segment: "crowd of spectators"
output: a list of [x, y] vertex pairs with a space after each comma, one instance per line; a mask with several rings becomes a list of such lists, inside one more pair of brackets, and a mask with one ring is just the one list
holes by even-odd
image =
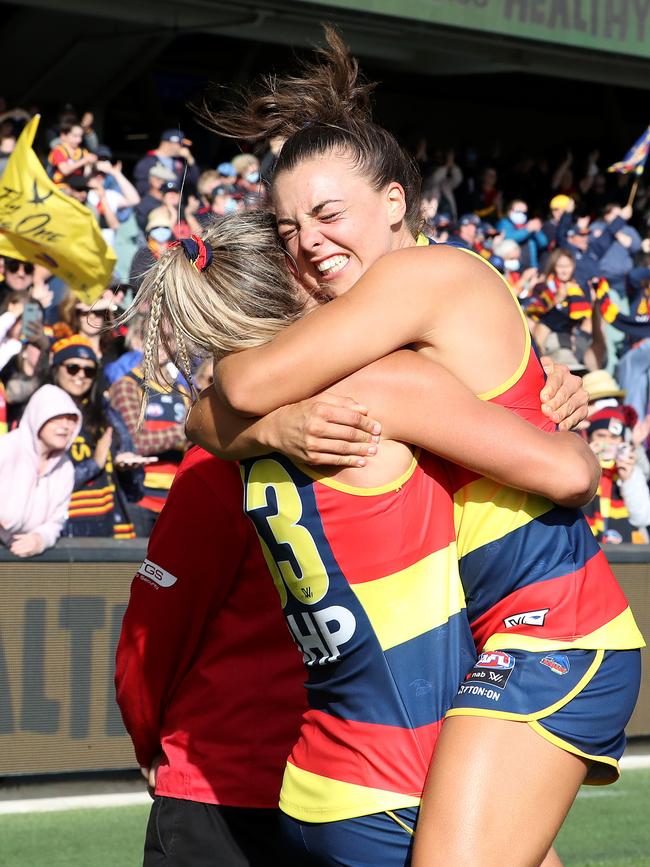
[[[0, 482], [10, 485], [25, 480], [26, 497], [0, 515], [0, 541], [21, 557], [32, 555], [55, 543], [59, 535], [128, 538], [149, 535], [185, 449], [184, 423], [189, 390], [178, 370], [168, 361], [166, 386], [150, 387], [144, 424], [138, 425], [144, 385], [141, 368], [144, 321], [138, 316], [127, 327], [116, 324], [148, 268], [176, 241], [202, 230], [214, 217], [265, 206], [265, 187], [283, 141], [270, 141], [264, 154], [238, 153], [215, 167], [199, 165], [181, 129], [162, 130], [157, 145], [127, 170], [97, 135], [91, 111], [78, 116], [68, 105], [48, 131], [43, 163], [51, 179], [61, 190], [89, 208], [118, 259], [112, 281], [95, 304], [83, 305], [68, 286], [41, 265], [0, 257]], [[422, 171], [422, 231], [434, 242], [460, 246], [482, 256], [502, 273], [516, 295], [538, 349], [582, 376], [593, 403], [583, 434], [602, 461], [603, 475], [598, 495], [585, 512], [601, 542], [647, 542], [650, 522], [650, 465], [647, 454], [650, 400], [650, 201], [643, 183], [633, 205], [628, 202], [630, 178], [606, 172], [599, 153], [593, 150], [578, 169], [570, 152], [555, 166], [527, 155], [509, 164], [468, 148], [461, 159], [452, 151], [430, 154], [423, 139], [414, 154]], [[29, 113], [16, 109], [0, 115], [0, 173], [5, 166]], [[197, 368], [197, 380], [209, 383], [209, 369]]]

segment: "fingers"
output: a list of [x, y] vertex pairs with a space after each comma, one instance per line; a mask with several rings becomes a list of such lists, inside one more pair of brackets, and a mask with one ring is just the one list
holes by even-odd
[[[586, 426], [582, 424], [587, 417], [587, 405], [580, 403], [567, 416], [567, 417], [559, 422], [558, 422], [560, 430], [566, 431], [576, 429], [582, 429]], [[575, 401], [574, 397], [571, 402]]]
[[353, 442], [377, 442], [381, 431], [381, 424], [375, 420], [370, 418], [362, 411], [351, 405], [335, 405], [319, 402], [311, 407], [306, 425], [306, 431], [308, 435], [325, 438], [341, 439]]
[[[304, 459], [307, 464], [313, 466], [320, 466], [337, 467], [341, 468], [350, 467], [360, 468], [365, 466], [367, 462], [366, 458], [362, 456], [354, 455], [339, 454], [332, 452], [314, 450], [309, 450], [306, 454]], [[332, 448], [340, 445], [342, 449], [349, 444], [341, 442], [331, 441], [327, 441], [328, 447]], [[323, 441], [323, 448], [325, 445], [325, 441]]]

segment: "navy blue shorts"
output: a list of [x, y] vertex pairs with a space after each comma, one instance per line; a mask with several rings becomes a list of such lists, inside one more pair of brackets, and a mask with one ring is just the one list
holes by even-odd
[[316, 867], [408, 867], [411, 863], [414, 830], [419, 808], [413, 807], [331, 822], [315, 823], [302, 822], [283, 814], [283, 831], [294, 857], [308, 857]]
[[467, 715], [500, 718], [525, 722], [548, 741], [591, 762], [585, 783], [590, 784], [606, 784], [616, 781], [620, 772], [618, 762], [625, 748], [625, 728], [635, 707], [640, 686], [641, 666], [639, 650], [586, 650], [572, 649], [548, 652], [533, 652], [510, 649], [483, 652], [463, 683], [447, 716]]

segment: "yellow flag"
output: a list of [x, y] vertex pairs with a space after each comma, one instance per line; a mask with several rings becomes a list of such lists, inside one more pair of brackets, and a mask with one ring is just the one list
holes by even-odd
[[104, 241], [93, 213], [85, 206], [63, 192], [48, 176], [33, 150], [32, 145], [41, 118], [37, 115], [24, 127], [0, 181], [0, 254], [43, 265], [64, 281], [84, 303], [92, 304], [109, 285], [116, 259], [114, 252]]

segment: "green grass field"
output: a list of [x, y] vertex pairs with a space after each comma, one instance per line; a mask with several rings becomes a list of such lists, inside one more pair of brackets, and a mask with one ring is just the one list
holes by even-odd
[[[0, 816], [0, 867], [137, 867], [141, 862], [142, 845], [148, 811], [148, 807], [125, 807]], [[620, 782], [612, 787], [583, 789], [557, 841], [557, 847], [566, 867], [650, 867], [650, 770], [627, 771]]]

